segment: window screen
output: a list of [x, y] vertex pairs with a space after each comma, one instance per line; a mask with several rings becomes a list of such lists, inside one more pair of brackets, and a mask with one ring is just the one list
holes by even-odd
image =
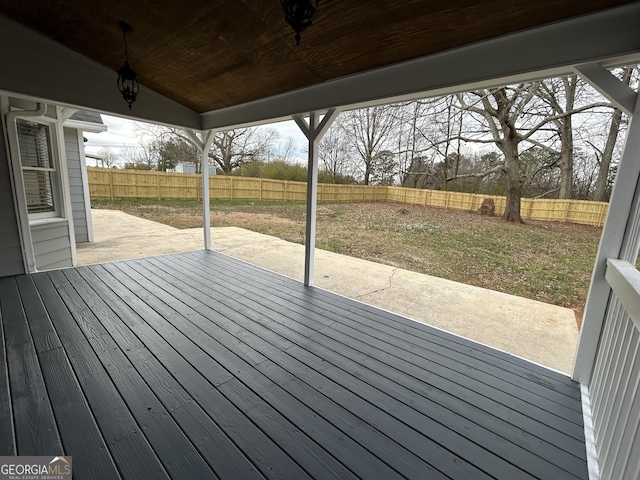
[[54, 171], [51, 143], [51, 134], [49, 126], [17, 118], [17, 130], [24, 185], [28, 211], [29, 214], [55, 212], [54, 197], [52, 181], [52, 175]]

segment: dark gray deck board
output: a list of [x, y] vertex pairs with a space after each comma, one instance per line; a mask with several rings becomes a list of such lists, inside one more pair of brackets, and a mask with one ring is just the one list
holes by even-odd
[[[68, 310], [67, 305], [72, 304], [70, 299], [63, 290], [57, 291], [47, 274], [42, 273], [32, 276], [66, 352], [72, 367], [89, 403], [97, 424], [123, 479], [136, 478], [143, 478], [148, 475], [161, 479], [169, 478], [160, 461], [144, 436], [112, 381], [74, 319], [89, 314], [86, 308], [79, 304]], [[69, 303], [65, 304], [60, 295], [67, 298]]]
[[3, 317], [2, 300], [0, 295], [0, 456], [16, 456], [15, 434], [14, 430], [12, 404], [11, 400], [7, 361], [5, 345], [4, 323], [9, 317]]
[[[229, 369], [248, 385], [254, 386], [260, 394], [269, 393], [264, 399], [276, 406], [301, 429], [306, 430], [313, 429], [315, 440], [352, 470], [366, 478], [376, 475], [392, 478], [395, 474], [383, 463], [366, 453], [366, 449], [374, 451], [376, 446], [385, 445], [385, 436], [370, 426], [361, 422], [340, 405], [312, 393], [306, 399], [311, 408], [290, 394], [294, 390], [305, 390], [305, 386], [289, 375], [281, 387], [260, 372], [245, 368], [239, 368], [236, 362], [225, 355], [215, 355], [219, 358], [224, 358]], [[225, 328], [249, 342], [252, 336], [249, 331], [240, 332], [230, 319], [235, 318], [237, 313], [225, 309], [223, 315], [218, 315], [210, 308], [191, 297], [187, 305], [173, 299], [172, 306], [181, 315], [190, 316], [192, 321], [202, 330], [193, 332], [194, 341], [198, 342], [203, 332], [238, 352], [239, 357], [251, 361], [252, 356], [247, 348], [242, 348], [233, 340], [230, 344], [222, 332], [226, 332]], [[429, 472], [430, 478], [438, 478], [437, 472], [419, 460], [406, 450], [392, 443], [388, 443], [382, 452], [377, 452], [383, 461], [406, 472], [416, 468], [413, 476]], [[279, 351], [266, 342], [261, 342], [264, 354], [270, 357], [276, 356]], [[199, 319], [189, 314], [188, 310], [202, 312]], [[206, 339], [201, 343], [209, 352], [211, 343]], [[159, 284], [172, 281], [165, 275], [156, 277], [165, 279]], [[184, 330], [191, 330], [183, 322], [180, 327]], [[258, 365], [263, 365], [268, 359], [262, 354], [263, 361]], [[361, 425], [357, 430], [351, 430], [354, 424]], [[315, 417], [314, 422], [310, 426], [308, 419]], [[255, 336], [255, 340], [260, 342], [260, 337]], [[340, 430], [331, 428], [329, 423]], [[307, 387], [305, 393], [312, 391]], [[150, 289], [149, 285], [145, 285], [145, 289]]]
[[[495, 400], [495, 395], [504, 393], [504, 389], [498, 388], [505, 385], [499, 378], [500, 370], [495, 369], [494, 375], [489, 377], [482, 377], [486, 382], [476, 382], [477, 375], [473, 364], [467, 363], [466, 371], [458, 365], [462, 362], [460, 358], [454, 358], [455, 361], [446, 361], [441, 358], [448, 352], [441, 350], [436, 351], [437, 355], [431, 353], [429, 357], [424, 358], [425, 354], [420, 352], [420, 346], [407, 350], [405, 344], [401, 343], [395, 349], [389, 346], [388, 350], [395, 353], [402, 361], [402, 356], [408, 356], [412, 361], [403, 363], [398, 370], [403, 371], [416, 365], [420, 372], [426, 372], [436, 373], [446, 371], [450, 380], [453, 373], [459, 372], [460, 383], [468, 388], [470, 384], [492, 389], [487, 392], [487, 396]], [[380, 355], [381, 350], [388, 348], [386, 344], [380, 342], [380, 335], [371, 336], [362, 334], [370, 330], [369, 325], [360, 325], [356, 330], [348, 321], [338, 315], [333, 315], [322, 313], [318, 316], [309, 316], [309, 312], [320, 312], [324, 310], [319, 307], [302, 310], [298, 309], [298, 302], [294, 307], [294, 321], [300, 318], [307, 317], [311, 320], [307, 323], [310, 329], [316, 329], [311, 335], [317, 335], [319, 340], [324, 339], [331, 335], [330, 330], [336, 329], [340, 331], [336, 335], [341, 342], [351, 345], [362, 343], [368, 345], [373, 342], [376, 349], [376, 355]], [[579, 427], [581, 420], [581, 416], [574, 408], [559, 410], [559, 415], [548, 416], [548, 423], [553, 429], [574, 430], [578, 433], [578, 440], [583, 441], [582, 431]], [[247, 294], [252, 288], [257, 289], [258, 285], [261, 293], [255, 294], [262, 298], [263, 303], [274, 297], [265, 297], [262, 292], [269, 291], [269, 283], [261, 285], [252, 282], [251, 278], [247, 277], [238, 280], [235, 284], [235, 292], [240, 295]], [[529, 403], [523, 403], [523, 411], [527, 413], [536, 408], [540, 397], [548, 398], [544, 396], [532, 396], [526, 393], [515, 392], [518, 399], [528, 399]], [[286, 298], [282, 297], [282, 301], [271, 308], [285, 312], [292, 306], [283, 307], [283, 303], [288, 302], [290, 298], [295, 296], [296, 292], [292, 292]], [[225, 273], [221, 273], [227, 288], [233, 288], [234, 282]], [[548, 411], [560, 408], [554, 402], [545, 402]], [[563, 416], [569, 416], [573, 421], [573, 425], [561, 423], [567, 419]], [[513, 410], [514, 406], [512, 398], [505, 401]], [[506, 384], [507, 391], [513, 391], [512, 384]], [[390, 342], [397, 344], [399, 340], [391, 338]], [[402, 342], [410, 342], [411, 338], [403, 338]], [[189, 268], [199, 268], [195, 265], [191, 264]], [[473, 379], [469, 376], [473, 371]], [[316, 326], [319, 324], [329, 327]], [[447, 390], [452, 387], [448, 385]]]
[[[419, 370], [428, 369], [434, 364], [444, 368], [431, 369], [434, 373], [446, 371], [448, 376], [447, 380], [457, 380], [465, 386], [476, 385], [489, 399], [500, 400], [505, 395], [515, 395], [522, 407], [520, 411], [525, 415], [537, 409], [539, 398], [549, 399], [553, 402], [544, 402], [547, 412], [541, 412], [542, 417], [538, 416], [536, 420], [545, 419], [549, 426], [564, 432], [573, 432], [580, 443], [584, 442], [581, 429], [582, 417], [578, 409], [580, 404], [570, 397], [551, 392], [550, 394], [538, 393], [543, 388], [536, 383], [537, 393], [531, 385], [527, 388], [518, 388], [513, 377], [507, 383], [502, 377], [509, 377], [509, 371], [504, 368], [491, 367], [481, 364], [478, 368], [478, 359], [472, 359], [459, 352], [451, 351], [440, 345], [424, 342], [424, 346], [416, 343], [416, 339], [407, 334], [401, 333], [394, 335], [388, 332], [392, 327], [385, 327], [385, 331], [372, 327], [371, 321], [363, 321], [355, 322], [336, 313], [328, 313], [331, 308], [331, 304], [318, 305], [304, 299], [293, 300], [295, 304], [294, 308], [298, 315], [310, 318], [310, 324], [322, 322], [331, 323], [331, 329], [338, 330], [340, 339], [347, 342], [364, 340], [378, 351], [385, 351], [400, 355], [400, 359], [409, 359], [410, 366], [416, 366]], [[242, 292], [251, 286], [260, 287], [263, 299], [271, 293], [271, 284], [267, 282], [263, 284], [254, 283], [251, 278], [239, 278], [237, 282]], [[287, 296], [287, 302], [298, 295], [307, 294], [294, 291]], [[506, 400], [511, 409], [518, 408], [510, 400]], [[320, 335], [324, 339], [329, 333], [324, 329]], [[299, 304], [306, 304], [307, 308], [300, 310]], [[230, 278], [237, 277], [238, 273], [234, 272]], [[225, 282], [233, 282], [225, 276]], [[314, 312], [320, 316], [308, 316]], [[527, 379], [522, 379], [522, 383], [527, 383]]]
[[[569, 378], [534, 364], [529, 364], [529, 368], [523, 367], [523, 360], [519, 358], [470, 341], [460, 337], [456, 337], [432, 328], [425, 328], [412, 321], [389, 312], [385, 312], [375, 308], [338, 295], [312, 288], [303, 290], [300, 296], [299, 282], [282, 276], [277, 279], [269, 278], [270, 272], [253, 267], [249, 274], [250, 279], [262, 279], [265, 285], [281, 292], [291, 293], [291, 288], [295, 289], [295, 294], [288, 297], [300, 299], [309, 310], [314, 311], [313, 306], [318, 306], [324, 312], [334, 312], [342, 318], [352, 319], [365, 327], [376, 329], [417, 347], [435, 351], [439, 355], [445, 354], [451, 359], [473, 367], [482, 372], [493, 374], [498, 370], [502, 379], [519, 387], [568, 406], [580, 412], [575, 400], [580, 400], [580, 394]], [[242, 272], [248, 272], [246, 264], [234, 265], [230, 268], [222, 271], [227, 277], [245, 279]], [[228, 266], [233, 259], [220, 255], [215, 261]], [[457, 343], [461, 348], [453, 350], [449, 347], [451, 342]], [[199, 261], [196, 251], [188, 256]], [[444, 344], [448, 349], [437, 348]], [[429, 342], [421, 342], [422, 338]]]
[[[320, 299], [323, 308], [349, 318], [365, 319], [370, 323], [391, 326], [396, 334], [409, 333], [409, 338], [420, 344], [420, 339], [428, 340], [428, 344], [422, 341], [421, 345], [431, 346], [431, 344], [450, 346], [452, 342], [459, 346], [454, 353], [463, 353], [475, 361], [482, 360], [477, 368], [483, 372], [483, 367], [498, 367], [521, 388], [541, 391], [538, 387], [543, 386], [542, 394], [547, 395], [557, 392], [574, 400], [580, 400], [580, 393], [569, 378], [545, 368], [514, 356], [457, 336], [453, 336], [440, 330], [419, 325], [416, 322], [339, 295], [317, 289], [304, 289], [304, 300], [313, 306], [315, 299]], [[284, 276], [273, 278], [271, 272], [245, 264], [233, 264], [232, 268], [222, 270], [227, 275], [233, 276], [249, 269], [251, 278], [264, 278], [269, 285], [287, 291], [291, 288], [299, 286], [299, 282]], [[219, 254], [215, 261], [225, 266], [234, 261], [232, 258]], [[198, 252], [192, 252], [191, 258], [197, 258]]]
[[[584, 462], [579, 459], [558, 455], [556, 449], [547, 445], [523, 431], [512, 427], [496, 419], [491, 422], [492, 429], [510, 438], [511, 442], [507, 442], [501, 437], [490, 430], [478, 428], [474, 425], [461, 422], [465, 415], [469, 417], [468, 412], [473, 410], [473, 404], [467, 404], [459, 414], [449, 411], [451, 399], [442, 402], [447, 408], [430, 401], [428, 397], [424, 396], [416, 409], [427, 415], [432, 415], [442, 424], [454, 431], [465, 431], [470, 439], [474, 439], [480, 445], [489, 443], [502, 452], [506, 459], [519, 455], [524, 466], [528, 460], [530, 466], [536, 465], [537, 470], [543, 470], [546, 464], [540, 463], [540, 459], [530, 454], [529, 450], [548, 454], [542, 458], [548, 457], [563, 465], [568, 471], [572, 471], [580, 466]], [[347, 381], [342, 383], [351, 387], [363, 378], [367, 378], [372, 382], [377, 382], [381, 391], [394, 392], [394, 396], [398, 396], [398, 385], [394, 385], [389, 379], [379, 375], [373, 381], [371, 373], [382, 371], [379, 364], [372, 368], [361, 368], [357, 365], [353, 371], [353, 378], [346, 377]], [[300, 343], [300, 338], [296, 339], [295, 334], [291, 335], [287, 332], [287, 328], [271, 323], [270, 328], [279, 332], [289, 340]], [[306, 349], [314, 348], [316, 342], [326, 339], [327, 329], [322, 334], [318, 334], [312, 343], [301, 339]], [[199, 265], [193, 263], [179, 273], [188, 276], [190, 271], [197, 277]], [[327, 360], [331, 354], [330, 350], [320, 351], [314, 360]], [[342, 367], [349, 362], [349, 358], [341, 357], [337, 362]], [[252, 301], [248, 298], [249, 294], [245, 290], [243, 303], [248, 306]], [[395, 379], [398, 374], [402, 374], [402, 369], [390, 372], [389, 377]], [[556, 470], [553, 466], [547, 465], [549, 477]], [[229, 288], [229, 279], [217, 277]], [[499, 461], [493, 460], [491, 464], [491, 468], [499, 467]], [[436, 430], [432, 425], [424, 429], [435, 434]], [[481, 413], [476, 416], [476, 421], [483, 422], [484, 418]], [[404, 396], [405, 402], [410, 402], [415, 395]], [[406, 422], [416, 428], [417, 422], [406, 419]], [[257, 312], [260, 309], [265, 310], [265, 305], [254, 306]], [[309, 355], [304, 350], [299, 350], [304, 357], [309, 359]], [[403, 413], [411, 417], [413, 413], [404, 408]], [[394, 410], [403, 409], [404, 405], [392, 407]], [[314, 359], [304, 362], [312, 367]], [[387, 411], [391, 408], [387, 405], [379, 405]], [[344, 376], [344, 369], [338, 372], [339, 377]], [[250, 280], [245, 277], [243, 285], [247, 285]], [[377, 351], [370, 350], [368, 354], [377, 355]], [[193, 289], [198, 289], [198, 284], [191, 284]], [[292, 348], [288, 348], [287, 353], [292, 355]], [[175, 269], [180, 270], [180, 265], [174, 264]], [[287, 322], [296, 322], [292, 316]], [[370, 394], [362, 393], [367, 398], [371, 398]], [[434, 397], [433, 389], [428, 396]], [[418, 378], [414, 378], [414, 384], [419, 382]], [[225, 301], [217, 297], [215, 301]], [[312, 321], [318, 321], [317, 317], [313, 317]], [[490, 459], [490, 454], [482, 457]], [[442, 435], [435, 435], [442, 440]], [[403, 368], [413, 367], [409, 364]], [[476, 446], [471, 444], [471, 450]]]
[[40, 298], [37, 289], [31, 276], [21, 276], [16, 279], [22, 299], [32, 299], [23, 303], [40, 362], [43, 376], [56, 419], [64, 451], [73, 451], [75, 456], [73, 464], [75, 475], [98, 480], [119, 479], [119, 474], [102, 436], [56, 332], [42, 303], [31, 300]]
[[[172, 421], [169, 413], [134, 367], [134, 363], [143, 363], [148, 361], [147, 348], [137, 338], [121, 344], [112, 336], [125, 331], [125, 327], [103, 299], [93, 294], [90, 285], [81, 281], [81, 278], [75, 270], [70, 269], [65, 272], [57, 271], [50, 274], [54, 285], [60, 290], [64, 290], [70, 300], [76, 305], [86, 304], [92, 314], [83, 317], [83, 322], [78, 324], [89, 341], [93, 349], [108, 374], [170, 476], [174, 477], [212, 479], [217, 478], [208, 465], [176, 423]], [[101, 321], [117, 327], [113, 331], [109, 331], [102, 325]], [[125, 352], [135, 358], [131, 362]], [[121, 348], [113, 348], [112, 342], [116, 343]], [[93, 328], [86, 328], [90, 323]]]
[[[343, 371], [333, 369], [321, 356], [304, 363], [289, 354], [293, 345], [286, 352], [273, 355], [271, 360], [279, 365], [287, 367], [289, 376], [295, 375], [307, 384], [315, 388], [338, 404], [344, 405], [361, 420], [376, 425], [381, 432], [399, 441], [416, 455], [426, 455], [423, 459], [434, 463], [436, 467], [452, 475], [464, 475], [468, 477], [481, 478], [484, 474], [479, 471], [468, 470], [464, 472], [447, 470], [452, 467], [460, 469], [459, 464], [454, 461], [447, 462], [447, 452], [466, 450], [471, 463], [497, 476], [525, 476], [524, 472], [517, 471], [513, 466], [457, 433], [405, 406], [384, 393], [370, 387], [355, 376], [345, 375]], [[268, 327], [259, 320], [258, 309], [250, 316], [255, 322], [251, 327], [258, 338], [267, 339], [274, 345], [281, 341], [278, 335], [283, 336], [287, 334], [279, 324], [271, 323]], [[173, 268], [181, 273], [182, 282], [190, 286], [191, 291], [203, 290], [195, 281], [189, 280], [189, 269], [183, 269], [177, 264], [171, 264]], [[434, 442], [436, 438], [441, 448], [436, 455], [422, 452], [420, 446], [431, 437]], [[212, 307], [225, 302], [224, 298], [212, 295], [210, 300], [203, 294], [196, 296], [198, 300]], [[251, 301], [246, 295], [242, 302], [248, 305]], [[286, 339], [295, 342], [296, 338]], [[165, 277], [170, 273], [165, 270]], [[258, 368], [265, 368], [261, 363]], [[392, 416], [386, 412], [394, 412]], [[459, 424], [461, 430], [465, 427]]]
[[14, 278], [0, 278], [0, 303], [2, 310], [7, 361], [13, 412], [17, 455], [24, 455], [49, 455], [64, 455], [57, 427], [35, 349], [28, 326], [22, 301]]
[[[109, 303], [124, 324], [130, 326], [131, 332], [117, 332], [117, 336], [124, 335], [131, 336], [135, 331], [143, 343], [179, 378], [184, 376], [186, 370], [195, 370], [205, 373], [206, 377], [189, 379], [190, 386], [199, 381], [203, 383], [207, 380], [220, 391], [222, 386], [233, 380], [232, 375], [222, 368], [213, 358], [209, 357], [179, 331], [172, 332], [170, 344], [158, 333], [164, 326], [154, 322], [153, 329], [146, 321], [152, 322], [157, 314], [143, 302], [129, 293], [129, 289], [113, 279], [104, 271], [98, 276], [88, 268], [82, 268], [77, 271], [105, 301]], [[268, 477], [270, 469], [285, 472], [285, 477], [296, 478], [303, 478], [307, 475], [296, 463], [311, 471], [319, 469], [316, 464], [321, 456], [320, 449], [310, 447], [308, 439], [296, 434], [295, 429], [289, 429], [276, 410], [259, 412], [258, 420], [262, 421], [263, 431], [273, 438], [280, 438], [284, 443], [282, 451], [277, 456], [274, 448], [270, 460], [272, 465], [266, 466], [262, 469]], [[254, 438], [261, 434], [246, 421], [241, 433], [248, 438]], [[235, 398], [219, 416], [231, 414], [232, 405], [237, 406], [239, 400]], [[247, 389], [241, 393], [245, 401], [252, 398], [253, 392]], [[167, 386], [169, 379], [165, 378], [155, 388], [160, 389]], [[262, 410], [264, 406], [257, 401], [253, 410]], [[262, 448], [267, 449], [269, 440], [264, 436]], [[294, 452], [295, 461], [286, 453]], [[163, 397], [167, 396], [167, 391], [157, 393]], [[128, 310], [123, 302], [131, 302]], [[150, 357], [145, 362], [153, 361]], [[190, 476], [186, 478], [202, 478]], [[101, 267], [95, 267], [99, 272]], [[245, 409], [239, 410], [246, 411], [255, 412]], [[328, 471], [326, 464], [324, 471]], [[76, 273], [72, 271], [67, 274]]]
[[[236, 337], [228, 334], [221, 340], [224, 330], [215, 329], [212, 337], [201, 340], [204, 330], [196, 326], [196, 322], [204, 329], [214, 325], [212, 321], [198, 314], [187, 305], [171, 297], [165, 304], [162, 299], [167, 297], [167, 293], [158, 286], [151, 284], [142, 277], [145, 286], [140, 296], [157, 312], [147, 312], [144, 317], [164, 338], [172, 338], [183, 334], [220, 362], [245, 385], [234, 382], [226, 382], [219, 389], [237, 405], [255, 406], [243, 409], [252, 413], [259, 408], [259, 402], [268, 403], [279, 410], [289, 421], [279, 420], [278, 429], [270, 428], [271, 434], [274, 438], [279, 437], [288, 442], [290, 434], [282, 434], [277, 431], [291, 423], [291, 431], [298, 429], [304, 431], [309, 429], [306, 420], [313, 412], [303, 404], [297, 402], [285, 391], [270, 383], [268, 379], [250, 367], [267, 360], [265, 356], [246, 348], [242, 350], [246, 358], [233, 352], [240, 350]], [[377, 465], [368, 457], [360, 454], [354, 444], [348, 451], [344, 449], [346, 438], [326, 423], [318, 421], [313, 426], [314, 437], [320, 446], [331, 454], [339, 458], [349, 467], [368, 477], [386, 465]], [[97, 270], [103, 268], [134, 291], [140, 291], [142, 286], [131, 283], [140, 278], [134, 270], [121, 265], [109, 265], [105, 267], [93, 267]], [[347, 478], [352, 476], [345, 468], [325, 457], [321, 449], [315, 448], [312, 453], [322, 462], [324, 477]], [[175, 325], [175, 318], [190, 317], [190, 322], [181, 322]], [[277, 417], [274, 412], [270, 412], [265, 418]], [[262, 394], [267, 391], [271, 392], [266, 397]], [[99, 277], [105, 280], [105, 274]], [[257, 395], [263, 395], [261, 400]], [[259, 417], [254, 420], [259, 423]]]
[[[78, 463], [73, 478], [149, 479], [154, 478], [408, 478], [587, 479], [579, 387], [567, 377], [509, 355], [316, 288], [306, 288], [295, 281], [219, 254], [203, 251], [0, 279], [0, 399], [8, 408], [0, 412], [0, 454], [12, 454], [16, 441], [32, 454], [64, 453], [94, 460], [101, 468]], [[35, 422], [23, 414], [25, 397], [39, 420]]]

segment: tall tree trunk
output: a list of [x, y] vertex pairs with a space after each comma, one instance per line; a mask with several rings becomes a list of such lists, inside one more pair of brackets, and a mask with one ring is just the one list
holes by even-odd
[[[622, 113], [618, 108], [614, 108], [611, 123], [604, 150], [603, 149], [594, 195], [594, 201], [605, 201], [606, 188], [608, 183], [609, 172], [615, 146], [619, 133], [622, 117]], [[622, 81], [629, 86], [634, 67], [625, 67], [623, 71]]]
[[574, 162], [573, 159], [573, 133], [571, 116], [569, 115], [563, 119], [561, 130], [561, 138], [562, 140], [560, 166], [561, 174], [559, 196], [562, 199], [572, 199]]
[[369, 158], [365, 160], [365, 164], [364, 179], [363, 181], [365, 186], [370, 184], [370, 179], [372, 168], [372, 159], [370, 156]]
[[[561, 142], [561, 157], [560, 161], [561, 177], [560, 183], [559, 198], [564, 199], [572, 199], [574, 161], [573, 156], [573, 138], [572, 115], [569, 114], [560, 121], [559, 130]], [[564, 112], [566, 113], [574, 110], [575, 101], [578, 79], [577, 75], [571, 75], [562, 79], [564, 87], [565, 105]]]
[[502, 219], [503, 221], [519, 223], [524, 223], [521, 217], [521, 188], [522, 182], [520, 168], [520, 163], [518, 151], [518, 144], [516, 138], [506, 138], [502, 146], [501, 150], [505, 157], [505, 166], [507, 181], [507, 192], [505, 210]]
[[608, 184], [609, 172], [615, 146], [619, 132], [622, 118], [622, 113], [620, 109], [615, 108], [613, 113], [606, 144], [601, 156], [601, 160], [595, 187], [594, 198], [595, 201], [604, 201], [607, 184]]
[[516, 118], [510, 114], [514, 104], [512, 99], [508, 98], [505, 88], [494, 89], [492, 94], [497, 104], [496, 115], [503, 133], [503, 137], [497, 145], [502, 152], [505, 158], [505, 168], [507, 180], [507, 191], [505, 211], [502, 217], [503, 221], [518, 223], [524, 223], [521, 217], [520, 209], [521, 207], [521, 186], [522, 184], [520, 159], [518, 147], [521, 138], [516, 127]]

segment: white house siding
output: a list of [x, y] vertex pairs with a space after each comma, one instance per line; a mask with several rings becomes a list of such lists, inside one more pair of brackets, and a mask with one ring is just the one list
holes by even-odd
[[68, 267], [72, 267], [72, 256], [68, 225], [66, 220], [49, 223], [31, 225], [31, 233], [37, 270], [45, 270]]
[[70, 197], [72, 206], [73, 222], [76, 243], [84, 243], [89, 242], [88, 226], [82, 175], [82, 171], [79, 141], [77, 130], [69, 128], [64, 128], [64, 134], [65, 148], [69, 181]]
[[6, 276], [24, 273], [24, 264], [22, 255], [19, 228], [15, 210], [6, 149], [4, 144], [5, 140], [4, 127], [0, 121], [0, 276]]

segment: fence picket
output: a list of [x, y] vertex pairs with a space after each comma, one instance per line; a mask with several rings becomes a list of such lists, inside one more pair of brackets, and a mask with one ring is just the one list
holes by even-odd
[[[201, 188], [200, 175], [130, 170], [119, 170], [87, 167], [90, 193], [91, 198], [118, 199], [122, 198], [201, 199]], [[475, 211], [485, 198], [492, 198], [495, 203], [495, 215], [503, 215], [506, 201], [504, 196], [486, 195], [447, 191], [421, 190], [389, 186], [339, 185], [322, 184], [319, 189], [319, 201], [337, 202], [379, 201], [421, 205], [442, 208]], [[301, 182], [222, 176], [210, 176], [210, 199], [228, 199], [306, 202], [306, 182]], [[609, 205], [605, 202], [544, 199], [523, 199], [521, 211], [524, 219], [546, 221], [558, 221], [603, 226]]]

